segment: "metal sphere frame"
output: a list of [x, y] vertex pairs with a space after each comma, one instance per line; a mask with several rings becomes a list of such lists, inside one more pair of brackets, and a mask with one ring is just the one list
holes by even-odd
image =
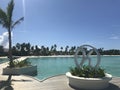
[[[97, 55], [97, 62], [95, 66], [94, 65], [95, 68], [99, 67], [100, 61], [101, 61], [100, 54], [96, 48], [90, 45], [83, 45], [78, 48], [77, 49], [74, 57], [76, 58], [74, 59], [76, 66], [79, 68], [81, 68], [86, 60], [89, 60], [89, 66], [93, 66], [91, 64], [91, 58], [89, 57], [93, 52], [94, 50]], [[82, 59], [80, 63], [78, 61], [78, 54], [81, 50], [82, 54]], [[91, 48], [89, 52], [88, 51], [88, 55], [85, 50], [86, 46], [87, 47]]]

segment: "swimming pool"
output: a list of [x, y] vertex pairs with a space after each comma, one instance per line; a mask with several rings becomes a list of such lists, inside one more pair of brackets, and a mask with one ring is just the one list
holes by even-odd
[[6, 58], [0, 58], [0, 64], [7, 62], [9, 60]]
[[[62, 74], [66, 74], [65, 73], [70, 70], [69, 69], [70, 67], [74, 67], [75, 66], [74, 62], [74, 58], [72, 57], [42, 57], [38, 58], [30, 58], [26, 59], [28, 60], [32, 63], [30, 64], [37, 65], [38, 74], [35, 77], [41, 80], [47, 78], [51, 76]], [[101, 59], [101, 65], [105, 70], [108, 73], [112, 74], [114, 76], [119, 76], [120, 78], [120, 56], [102, 56]], [[96, 57], [93, 56], [92, 58], [93, 60], [93, 65], [96, 61]]]

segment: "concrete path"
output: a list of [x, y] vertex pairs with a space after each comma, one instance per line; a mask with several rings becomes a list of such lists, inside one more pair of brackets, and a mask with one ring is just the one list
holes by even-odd
[[[40, 86], [41, 84], [40, 90], [76, 90], [72, 88], [68, 85], [68, 81], [65, 75], [60, 75], [62, 76], [57, 76], [46, 80], [41, 83]], [[110, 82], [110, 84], [108, 88], [102, 90], [120, 90], [120, 78], [118, 77], [113, 78]]]
[[[76, 90], [72, 88], [68, 85], [68, 81], [65, 75], [62, 75], [50, 78], [42, 82], [40, 82], [30, 77], [24, 76], [20, 75], [22, 76], [13, 76], [12, 79], [12, 84], [10, 86], [6, 85], [8, 86], [3, 86], [0, 90]], [[110, 83], [110, 86], [107, 88], [103, 90], [120, 90], [120, 78], [118, 77], [119, 78], [115, 77], [117, 78], [113, 78]], [[0, 80], [2, 78], [4, 80], [5, 80], [8, 78], [4, 76], [0, 76]], [[2, 85], [1, 82], [0, 85]]]

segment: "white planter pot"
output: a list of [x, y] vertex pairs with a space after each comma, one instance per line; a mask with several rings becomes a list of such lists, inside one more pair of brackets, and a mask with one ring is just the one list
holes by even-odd
[[36, 75], [37, 73], [37, 66], [25, 66], [27, 67], [14, 68], [7, 68], [9, 67], [3, 68], [3, 75], [11, 75], [9, 74], [14, 75], [19, 75], [23, 74], [28, 75]]
[[74, 76], [69, 72], [67, 72], [66, 75], [68, 77], [69, 81], [69, 85], [74, 88], [79, 89], [86, 89], [91, 90], [89, 89], [93, 90], [98, 89], [103, 89], [108, 87], [109, 86], [109, 82], [112, 78], [112, 75], [106, 73], [105, 77], [101, 78], [87, 78]]

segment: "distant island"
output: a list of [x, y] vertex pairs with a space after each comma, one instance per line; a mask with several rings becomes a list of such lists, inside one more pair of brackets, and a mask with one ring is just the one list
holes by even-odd
[[[44, 56], [59, 55], [74, 55], [76, 50], [79, 46], [71, 46], [71, 47], [67, 45], [68, 46], [64, 47], [61, 46], [59, 50], [57, 49], [57, 45], [55, 44], [50, 47], [40, 46], [40, 47], [37, 45], [33, 46], [29, 43], [21, 43], [23, 44], [17, 43], [16, 45], [12, 47], [12, 55], [15, 56]], [[105, 50], [103, 49], [105, 48], [99, 48], [98, 50], [101, 55], [120, 55], [120, 50], [115, 49]], [[0, 46], [0, 56], [8, 56], [8, 50], [4, 49], [3, 46]], [[93, 55], [97, 54], [93, 52], [92, 56]], [[80, 55], [82, 54], [80, 53], [79, 53]]]

